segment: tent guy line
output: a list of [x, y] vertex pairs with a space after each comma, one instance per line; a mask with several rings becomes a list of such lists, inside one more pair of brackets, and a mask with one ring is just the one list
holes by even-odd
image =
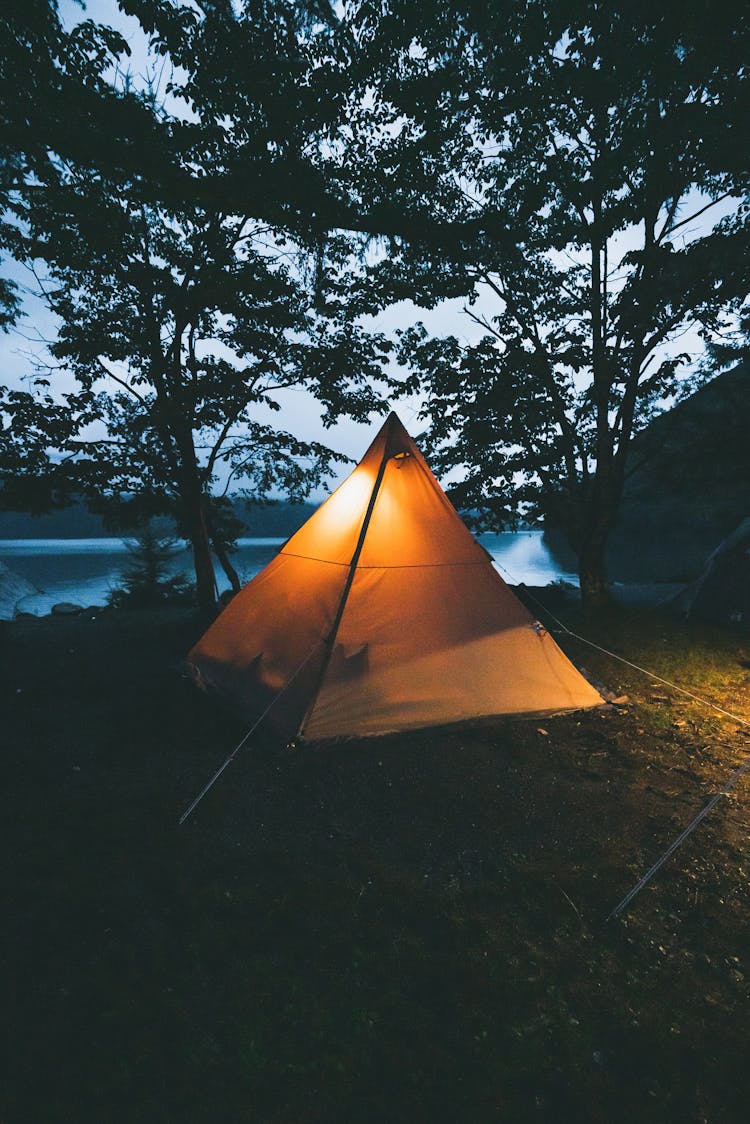
[[[621, 656], [572, 631], [563, 624], [558, 622], [565, 633], [630, 667], [702, 705], [741, 725], [750, 727], [750, 720], [729, 711], [696, 694]], [[552, 619], [558, 620], [551, 615]]]
[[682, 832], [669, 846], [641, 878], [612, 910], [605, 919], [608, 922], [620, 915], [648, 883], [661, 867], [709, 814], [722, 797], [728, 797], [731, 790], [750, 769], [750, 754], [748, 754], [741, 765], [729, 779], [721, 791], [715, 793], [708, 802], [697, 814]]
[[182, 826], [222, 774], [237, 756], [261, 724], [276, 703], [309, 661], [324, 641], [320, 640], [310, 651], [305, 658], [271, 701], [265, 710], [256, 720], [223, 763], [204, 786], [179, 819], [178, 826]]
[[509, 571], [498, 562], [497, 565], [501, 567], [514, 584], [525, 591], [528, 597], [552, 620], [559, 626], [560, 631], [572, 637], [614, 659], [636, 670], [654, 680], [688, 697], [702, 705], [741, 725], [750, 727], [750, 719], [745, 718], [716, 705], [709, 700], [690, 691], [672, 682], [645, 668], [573, 631], [541, 602], [537, 599], [524, 583], [517, 581]]
[[[721, 790], [713, 795], [705, 805], [606, 917], [605, 922], [612, 920], [621, 914], [666, 862], [709, 814], [722, 797], [728, 797], [730, 792], [744, 775], [750, 771], [750, 754], [748, 754], [727, 781]], [[524, 583], [519, 583], [505, 567], [501, 567], [511, 580], [526, 591], [527, 595], [554, 621], [558, 624], [561, 631], [620, 662], [665, 685], [741, 725], [750, 727], [750, 721], [730, 712], [615, 653], [572, 631], [531, 593]]]

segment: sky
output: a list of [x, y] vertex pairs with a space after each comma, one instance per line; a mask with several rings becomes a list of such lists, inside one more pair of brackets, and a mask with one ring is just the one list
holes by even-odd
[[[13, 386], [20, 386], [33, 369], [33, 356], [44, 354], [44, 341], [53, 339], [56, 331], [54, 318], [40, 299], [34, 295], [35, 279], [25, 268], [6, 261], [3, 265], [4, 273], [16, 280], [23, 296], [23, 316], [15, 328], [6, 334], [0, 334], [0, 382]], [[298, 390], [288, 390], [278, 395], [283, 413], [258, 417], [259, 421], [271, 421], [294, 433], [301, 439], [321, 441], [356, 460], [360, 458], [383, 420], [374, 418], [370, 425], [360, 425], [345, 419], [326, 431], [322, 425], [320, 407], [310, 395]], [[366, 320], [367, 326], [390, 335], [421, 320], [434, 335], [454, 335], [469, 346], [486, 333], [463, 311], [465, 299], [457, 299], [443, 302], [432, 310], [421, 309], [405, 300]], [[136, 21], [120, 13], [114, 0], [88, 0], [84, 8], [73, 0], [61, 0], [60, 10], [64, 19], [73, 23], [87, 17], [112, 26], [123, 34], [131, 48], [130, 65], [135, 75], [145, 75], [149, 66], [146, 41]], [[411, 432], [417, 434], [424, 425], [418, 419], [419, 399], [390, 402]], [[481, 295], [472, 309], [475, 315], [493, 316], [498, 311], [496, 299]], [[700, 342], [694, 331], [679, 339], [677, 349], [700, 353]], [[625, 234], [621, 250], [628, 250], [632, 234]]]
[[[44, 357], [44, 342], [54, 339], [56, 331], [55, 319], [42, 300], [35, 296], [35, 279], [27, 268], [5, 260], [2, 271], [17, 283], [23, 300], [23, 316], [15, 327], [5, 334], [0, 333], [0, 383], [19, 388], [32, 373], [34, 356]], [[278, 395], [284, 414], [268, 413], [258, 419], [282, 425], [301, 439], [321, 441], [355, 460], [359, 459], [382, 423], [382, 418], [373, 418], [371, 425], [361, 425], [345, 419], [327, 430], [322, 425], [320, 407], [310, 395], [298, 390], [289, 390]], [[424, 310], [404, 301], [367, 320], [368, 326], [391, 335], [398, 329], [408, 327], [420, 320], [435, 334], [454, 334], [469, 345], [484, 333], [462, 311], [465, 300], [444, 301], [436, 309]], [[114, 27], [128, 41], [131, 51], [130, 64], [135, 75], [145, 75], [148, 69], [146, 41], [136, 20], [121, 13], [113, 0], [87, 0], [85, 7], [73, 0], [61, 0], [60, 8], [62, 19], [71, 24], [86, 18]], [[424, 427], [417, 419], [419, 402], [411, 399], [388, 404], [397, 410], [406, 426], [413, 432]]]

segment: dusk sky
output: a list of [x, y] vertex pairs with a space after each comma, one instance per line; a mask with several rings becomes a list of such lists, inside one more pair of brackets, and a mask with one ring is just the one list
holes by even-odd
[[[56, 328], [54, 317], [35, 293], [36, 281], [28, 268], [5, 261], [6, 274], [15, 279], [24, 295], [24, 315], [8, 333], [0, 334], [0, 367], [5, 385], [18, 386], [32, 372], [34, 357], [45, 358], [45, 342], [54, 339]], [[317, 439], [355, 459], [359, 458], [382, 421], [376, 417], [368, 427], [345, 419], [329, 430], [324, 429], [320, 420], [320, 407], [310, 395], [300, 390], [287, 390], [277, 395], [283, 411], [279, 414], [259, 409], [256, 417], [263, 421], [272, 421], [303, 439]], [[483, 329], [464, 312], [465, 299], [446, 300], [433, 310], [421, 309], [409, 301], [400, 302], [364, 322], [390, 335], [421, 320], [430, 332], [440, 336], [454, 335], [468, 346], [484, 335]], [[149, 59], [146, 39], [135, 20], [119, 11], [114, 0], [90, 0], [83, 6], [74, 0], [61, 0], [61, 14], [70, 24], [88, 18], [117, 28], [128, 41], [131, 51], [129, 67], [137, 82], [162, 64]], [[419, 432], [422, 425], [418, 418], [419, 400], [402, 399], [391, 403], [411, 432]], [[700, 357], [702, 346], [697, 330], [689, 329], [666, 349], [687, 352], [696, 360]], [[712, 209], [710, 213], [682, 232], [683, 239], [705, 232], [715, 220], [731, 210], [730, 201]], [[475, 315], [491, 318], [499, 309], [495, 296], [481, 292], [472, 310]], [[637, 232], [626, 231], [617, 238], [615, 249], [622, 255], [637, 244]]]
[[[35, 279], [27, 268], [5, 262], [6, 273], [17, 281], [24, 295], [24, 317], [6, 334], [0, 334], [0, 365], [6, 385], [19, 385], [33, 370], [33, 356], [44, 357], [44, 341], [55, 338], [55, 320], [42, 301], [34, 295]], [[375, 418], [370, 426], [363, 426], [346, 419], [326, 431], [320, 421], [320, 407], [310, 395], [300, 390], [288, 390], [278, 396], [284, 410], [282, 414], [267, 412], [263, 420], [273, 421], [304, 439], [320, 440], [357, 461], [381, 424], [382, 419]], [[410, 302], [401, 302], [368, 321], [375, 329], [389, 333], [422, 320], [430, 331], [442, 335], [454, 334], [468, 344], [480, 337], [484, 332], [462, 312], [465, 301], [460, 299], [443, 302], [434, 310], [419, 309]], [[136, 21], [120, 12], [113, 0], [88, 0], [84, 9], [74, 0], [62, 0], [61, 13], [71, 23], [90, 18], [118, 29], [127, 40], [131, 49], [130, 66], [134, 75], [146, 75], [149, 65], [146, 41]], [[404, 399], [391, 404], [411, 431], [419, 430], [416, 401]]]

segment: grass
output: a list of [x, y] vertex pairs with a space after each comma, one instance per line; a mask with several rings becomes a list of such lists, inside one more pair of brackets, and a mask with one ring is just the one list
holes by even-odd
[[[184, 827], [175, 826], [181, 812], [243, 732], [177, 676], [175, 666], [195, 636], [196, 621], [184, 610], [14, 622], [1, 632], [3, 892], [2, 963], [5, 1024], [0, 1109], [2, 1123], [145, 1122], [514, 1121], [745, 1121], [750, 1085], [747, 1065], [750, 893], [747, 778], [698, 830], [619, 921], [603, 923], [610, 909], [750, 751], [748, 731], [567, 637], [560, 638], [572, 658], [628, 703], [601, 712], [495, 723], [284, 753], [263, 745], [238, 759]], [[614, 610], [593, 621], [570, 617], [571, 628], [750, 718], [750, 650], [747, 637]]]

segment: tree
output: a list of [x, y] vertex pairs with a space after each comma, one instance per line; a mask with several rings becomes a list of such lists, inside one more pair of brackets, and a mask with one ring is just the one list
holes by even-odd
[[[85, 167], [52, 158], [36, 174], [35, 190], [19, 194], [13, 204], [18, 221], [15, 254], [44, 265], [43, 291], [60, 321], [59, 337], [50, 349], [61, 370], [40, 370], [37, 382], [49, 423], [34, 422], [58, 455], [54, 478], [93, 496], [142, 492], [176, 510], [192, 546], [200, 605], [207, 609], [213, 602], [212, 538], [231, 578], [213, 485], [242, 486], [256, 499], [277, 488], [297, 498], [307, 495], [340, 457], [319, 443], [301, 441], [269, 424], [269, 413], [279, 410], [278, 394], [293, 388], [311, 392], [324, 409], [324, 425], [345, 414], [364, 421], [380, 404], [374, 388], [388, 347], [383, 339], [364, 333], [349, 312], [348, 243], [330, 236], [323, 245], [318, 229], [290, 232], [283, 225], [226, 209], [218, 197], [207, 198], [199, 187], [208, 174], [242, 160], [260, 176], [264, 168], [289, 161], [299, 174], [316, 142], [317, 109], [309, 104], [306, 81], [314, 60], [290, 4], [266, 5], [261, 19], [236, 18], [221, 6], [206, 5], [204, 12], [146, 3], [135, 5], [162, 50], [191, 51], [187, 79], [162, 102], [148, 89], [140, 96], [162, 132], [172, 163], [149, 179], [143, 171]], [[16, 421], [7, 425], [20, 440], [34, 409], [30, 397], [17, 393], [9, 399]], [[223, 42], [247, 72], [238, 84], [216, 64], [217, 42]], [[269, 69], [287, 84], [290, 100], [269, 85]], [[75, 388], [59, 391], [64, 371], [75, 375]]]
[[[111, 177], [119, 169], [157, 165], [165, 160], [164, 147], [148, 107], [126, 89], [114, 87], [107, 77], [111, 65], [129, 54], [129, 46], [119, 33], [85, 18], [66, 30], [60, 18], [58, 0], [7, 0], [0, 11], [0, 206], [4, 210], [19, 192], [32, 192], [40, 187], [36, 178], [54, 156], [86, 169], [107, 166]], [[7, 328], [19, 314], [16, 286], [9, 278], [0, 278], [0, 328]], [[0, 249], [15, 249], [17, 236], [12, 223], [0, 220]]]
[[724, 370], [738, 363], [750, 361], [750, 299], [739, 308], [738, 314], [723, 325], [723, 330], [717, 333], [717, 337], [709, 342], [704, 368], [704, 374], [717, 370]]
[[379, 136], [349, 174], [374, 199], [387, 190], [412, 214], [452, 214], [442, 246], [402, 238], [372, 273], [372, 286], [382, 302], [407, 296], [428, 305], [462, 290], [468, 297], [467, 313], [483, 333], [477, 343], [430, 339], [418, 327], [403, 336], [400, 358], [413, 368], [407, 390], [422, 392], [438, 469], [460, 471], [453, 497], [487, 524], [518, 514], [545, 514], [563, 523], [577, 548], [582, 591], [590, 604], [605, 597], [604, 548], [621, 499], [631, 437], [677, 389], [686, 354], [677, 341], [690, 329], [709, 338], [748, 294], [747, 161], [740, 139], [748, 111], [749, 13], [690, 0], [676, 13], [666, 6], [586, 0], [410, 5], [394, 0], [382, 6], [362, 5], [353, 24], [369, 106], [359, 137]]
[[[217, 476], [257, 498], [275, 489], [301, 499], [341, 458], [319, 443], [301, 441], [256, 416], [259, 407], [278, 412], [277, 392], [305, 388], [323, 403], [329, 423], [346, 412], [363, 421], [379, 403], [369, 384], [377, 378], [386, 345], [364, 334], [337, 307], [316, 314], [302, 277], [285, 263], [286, 250], [272, 248], [273, 232], [245, 217], [200, 212], [169, 213], [135, 203], [99, 180], [66, 178], [46, 195], [45, 212], [38, 203], [24, 215], [29, 228], [39, 233], [32, 253], [48, 262], [48, 304], [61, 320], [58, 339], [49, 349], [64, 370], [75, 374], [76, 388], [62, 393], [48, 390], [41, 404], [48, 416], [44, 431], [61, 458], [55, 475], [89, 495], [141, 493], [164, 498], [178, 514], [192, 546], [200, 602], [205, 608], [213, 599], [214, 578], [210, 552], [215, 509], [208, 500]], [[42, 388], [55, 378], [43, 370], [36, 381]]]
[[108, 597], [108, 604], [114, 607], [148, 608], [178, 599], [185, 599], [189, 591], [189, 587], [183, 574], [172, 572], [172, 564], [179, 550], [179, 545], [173, 537], [160, 531], [152, 522], [148, 521], [141, 527], [137, 536], [124, 542], [130, 555], [130, 563], [120, 576], [124, 587], [113, 590]]

